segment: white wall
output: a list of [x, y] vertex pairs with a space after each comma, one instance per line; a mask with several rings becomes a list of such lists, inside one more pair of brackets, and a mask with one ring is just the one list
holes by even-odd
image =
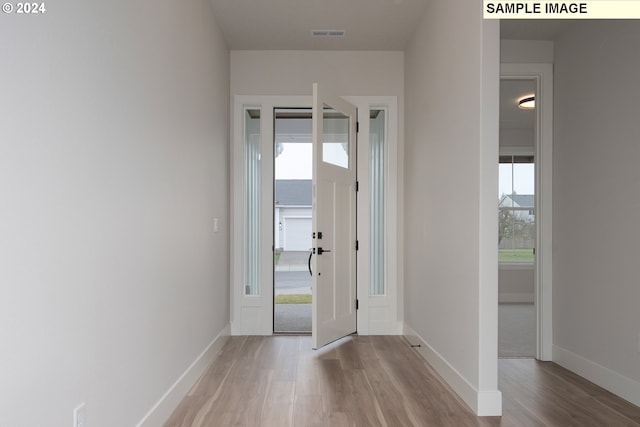
[[331, 88], [332, 92], [344, 96], [353, 95], [357, 96], [378, 95], [398, 96], [399, 104], [402, 105], [404, 90], [403, 52], [349, 51], [231, 51], [231, 95], [312, 95], [312, 83], [316, 82]]
[[554, 47], [553, 41], [531, 40], [500, 40], [500, 47], [501, 48], [500, 57], [502, 63], [553, 63]]
[[499, 267], [499, 303], [534, 303], [535, 281], [534, 265], [509, 265], [501, 264]]
[[483, 415], [501, 413], [501, 397], [497, 389], [497, 208], [496, 204], [498, 141], [499, 47], [498, 22], [482, 21], [480, 4], [475, 10], [466, 1], [430, 1], [425, 17], [405, 53], [406, 84], [405, 217], [405, 310], [406, 334], [423, 340], [422, 352], [472, 409]]
[[530, 147], [533, 153], [535, 149], [535, 144], [534, 133], [533, 129], [500, 129], [499, 133], [500, 143], [500, 147]]
[[[207, 1], [76, 2], [61, 0], [46, 4], [48, 11], [42, 16], [2, 15], [0, 26], [0, 255], [0, 424], [8, 426], [71, 426], [73, 406], [86, 401], [86, 424], [91, 427], [132, 426], [141, 420], [229, 322], [228, 265], [228, 118], [229, 56]], [[220, 218], [220, 233], [213, 234], [214, 217]]]
[[578, 25], [558, 39], [555, 44], [554, 225], [554, 360], [640, 405], [640, 354], [638, 350], [640, 329], [638, 270], [640, 231], [637, 212], [640, 208], [640, 125], [637, 102], [640, 97], [640, 58], [637, 54], [637, 43], [640, 38], [640, 24], [636, 21], [589, 21]]

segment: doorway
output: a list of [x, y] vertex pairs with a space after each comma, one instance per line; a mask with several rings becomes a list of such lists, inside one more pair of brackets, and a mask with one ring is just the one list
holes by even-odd
[[[295, 238], [296, 230], [302, 230], [308, 215], [287, 215], [288, 224], [282, 221], [283, 233], [278, 244], [275, 240], [281, 221], [276, 221], [274, 209], [275, 191], [275, 110], [308, 110], [314, 99], [306, 96], [268, 96], [234, 95], [232, 162], [231, 269], [231, 300], [232, 306], [230, 327], [232, 335], [270, 335], [274, 333], [274, 264], [279, 247], [284, 249], [288, 239], [290, 247], [308, 248], [302, 240]], [[357, 143], [359, 155], [351, 154], [348, 159], [357, 160], [358, 189], [357, 198], [358, 242], [351, 241], [349, 247], [357, 244], [357, 300], [344, 308], [358, 307], [356, 312], [358, 335], [402, 334], [402, 285], [400, 263], [402, 256], [402, 233], [399, 208], [401, 164], [401, 142], [398, 138], [398, 98], [391, 96], [373, 97], [361, 96], [347, 99], [358, 107], [359, 134]], [[282, 270], [288, 264], [290, 270], [305, 268], [308, 274], [308, 253], [303, 268], [300, 259], [288, 261], [280, 256], [277, 263]], [[326, 251], [322, 256], [313, 256], [312, 263], [329, 261], [331, 256], [340, 254]], [[327, 141], [327, 153], [333, 148], [344, 151], [344, 141]], [[324, 234], [321, 246], [316, 239], [316, 245], [325, 249], [334, 249], [329, 235]], [[338, 119], [335, 113], [327, 111], [327, 127]], [[332, 129], [326, 134], [336, 138], [343, 133]], [[334, 167], [339, 168], [342, 161], [336, 161]], [[291, 283], [292, 288], [303, 287]]]
[[299, 108], [295, 109], [275, 108], [274, 113], [274, 195], [273, 206], [274, 228], [274, 292], [273, 329], [274, 333], [297, 333], [310, 334], [312, 330], [312, 282], [311, 269], [312, 227], [312, 114], [311, 108]]
[[502, 79], [500, 85], [500, 140], [498, 210], [499, 236], [498, 242], [499, 276], [499, 357], [525, 357], [534, 358], [536, 354], [536, 312], [535, 308], [536, 268], [536, 155], [536, 123], [535, 104], [536, 84], [535, 80], [523, 79]]
[[[552, 184], [553, 158], [553, 72], [551, 64], [501, 64], [500, 110], [500, 155], [498, 159], [501, 183], [498, 195], [500, 234], [499, 263], [499, 357], [532, 357], [545, 361], [552, 360], [552, 222], [553, 188]], [[533, 102], [527, 109], [526, 101]]]

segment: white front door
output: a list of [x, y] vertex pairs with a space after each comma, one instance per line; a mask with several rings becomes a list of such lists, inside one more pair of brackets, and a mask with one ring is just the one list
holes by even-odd
[[356, 185], [357, 142], [356, 138], [357, 108], [342, 99], [327, 93], [314, 84], [313, 89], [313, 231], [315, 236], [312, 243], [315, 253], [313, 257], [312, 314], [312, 346], [316, 349], [344, 336], [356, 332]]

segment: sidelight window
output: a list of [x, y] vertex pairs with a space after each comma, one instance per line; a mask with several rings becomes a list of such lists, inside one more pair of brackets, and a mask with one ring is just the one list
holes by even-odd
[[260, 267], [261, 263], [260, 246], [260, 202], [261, 198], [260, 129], [260, 109], [245, 109], [244, 157], [245, 177], [244, 189], [245, 195], [245, 206], [244, 235], [245, 245], [244, 268], [244, 285], [245, 295], [260, 295]]

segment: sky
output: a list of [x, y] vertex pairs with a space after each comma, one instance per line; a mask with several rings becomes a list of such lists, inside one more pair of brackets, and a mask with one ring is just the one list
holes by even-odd
[[275, 160], [275, 179], [312, 179], [312, 151], [310, 143], [283, 143], [284, 150]]
[[[283, 150], [279, 156], [275, 158], [275, 179], [312, 179], [312, 147], [311, 143], [283, 143]], [[341, 143], [324, 143], [323, 152], [324, 161], [330, 163], [346, 167], [348, 160], [346, 153]]]
[[503, 163], [499, 165], [499, 182], [498, 197], [500, 197], [504, 194], [511, 194], [514, 189], [516, 194], [529, 195], [535, 194], [535, 168], [533, 163], [521, 163], [513, 165], [513, 174], [512, 171], [512, 164], [507, 164]]

